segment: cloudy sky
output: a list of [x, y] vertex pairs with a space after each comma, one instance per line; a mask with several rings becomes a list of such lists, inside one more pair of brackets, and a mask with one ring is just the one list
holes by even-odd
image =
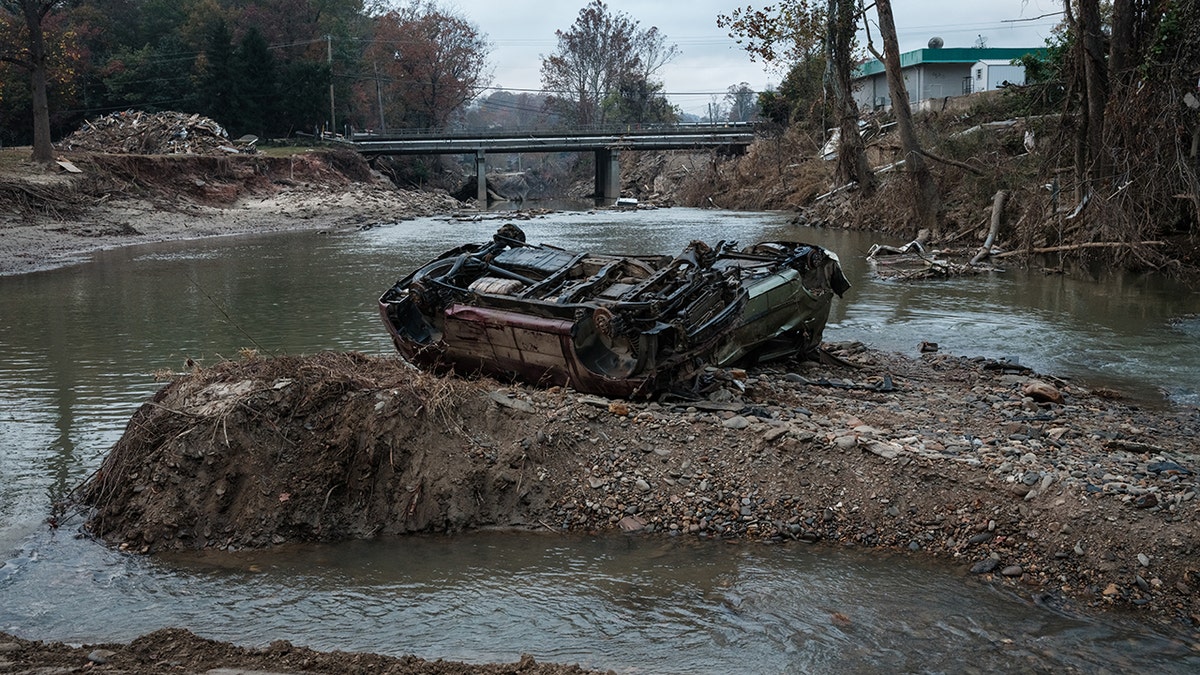
[[[714, 95], [721, 99], [729, 86], [745, 82], [758, 91], [779, 83], [780, 73], [766, 70], [716, 26], [716, 17], [748, 4], [760, 8], [770, 0], [606, 0], [610, 11], [626, 13], [643, 27], [656, 26], [679, 50], [681, 54], [660, 73], [666, 91], [673, 102], [689, 113], [703, 115]], [[902, 52], [924, 47], [932, 36], [942, 37], [946, 47], [972, 47], [982, 34], [990, 47], [1041, 46], [1057, 21], [1058, 15], [1026, 21], [1045, 14], [1061, 11], [1061, 0], [892, 0]], [[555, 30], [568, 31], [588, 0], [447, 0], [440, 4], [478, 25], [492, 43], [493, 86], [513, 90], [540, 90], [540, 57], [553, 53], [556, 47]]]

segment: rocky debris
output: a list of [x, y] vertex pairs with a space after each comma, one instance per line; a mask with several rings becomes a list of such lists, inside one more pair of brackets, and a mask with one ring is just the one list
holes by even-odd
[[[1025, 392], [1029, 382], [1053, 380], [1008, 363], [930, 353], [913, 360], [846, 344], [829, 346], [835, 365], [789, 362], [747, 371], [710, 369], [684, 392], [638, 403], [581, 395], [569, 390], [516, 387], [415, 373], [398, 360], [328, 355], [222, 364], [178, 379], [138, 412], [129, 430], [82, 495], [99, 510], [87, 526], [114, 545], [145, 552], [175, 548], [267, 546], [291, 540], [321, 540], [488, 526], [519, 526], [556, 530], [607, 530], [771, 542], [824, 542], [921, 553], [945, 559], [975, 574], [1037, 594], [1040, 601], [1148, 608], [1157, 615], [1200, 627], [1200, 574], [1196, 567], [1199, 410], [1145, 408], [1102, 398], [1075, 384], [1054, 379], [1063, 403], [1041, 402]], [[212, 399], [227, 394], [236, 399], [216, 411]]]
[[151, 113], [135, 110], [112, 113], [86, 122], [81, 127], [60, 142], [59, 148], [66, 151], [84, 151], [117, 154], [207, 154], [223, 155], [254, 151], [253, 143], [231, 142], [225, 129], [212, 119], [196, 114], [173, 112]]

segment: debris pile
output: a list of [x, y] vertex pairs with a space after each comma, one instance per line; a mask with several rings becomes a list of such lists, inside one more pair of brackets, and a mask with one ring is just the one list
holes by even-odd
[[168, 111], [155, 113], [127, 110], [84, 122], [83, 126], [59, 143], [62, 149], [121, 154], [234, 154], [245, 151], [253, 152], [253, 144], [246, 144], [244, 151], [231, 141], [225, 129], [212, 119], [199, 115]]

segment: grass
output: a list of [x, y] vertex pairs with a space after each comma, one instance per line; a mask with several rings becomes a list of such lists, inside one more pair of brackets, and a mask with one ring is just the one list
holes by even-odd
[[28, 162], [32, 149], [28, 146], [0, 147], [0, 173], [6, 173], [10, 174], [19, 173], [26, 173], [28, 170]]

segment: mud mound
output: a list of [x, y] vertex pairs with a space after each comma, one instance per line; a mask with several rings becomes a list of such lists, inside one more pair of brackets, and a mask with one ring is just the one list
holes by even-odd
[[1037, 594], [1040, 601], [1134, 608], [1200, 626], [1200, 576], [1195, 569], [1200, 460], [1193, 441], [1200, 433], [1200, 411], [1139, 408], [1009, 363], [932, 354], [911, 360], [850, 343], [830, 346], [830, 363], [783, 362], [749, 371], [708, 370], [686, 395], [638, 403], [580, 395], [567, 389], [505, 388], [493, 381], [438, 377], [414, 370], [398, 359], [333, 354], [228, 363], [180, 376], [140, 409], [95, 476], [77, 492], [93, 508], [85, 528], [112, 544], [138, 552], [207, 547], [261, 547], [292, 541], [323, 541], [494, 526], [523, 526], [562, 531], [622, 530], [774, 542], [821, 541], [942, 556], [972, 573]]
[[[252, 359], [194, 372], [165, 387], [133, 416], [125, 434], [83, 489], [82, 500], [96, 509], [87, 527], [97, 536], [140, 552], [179, 548], [260, 547], [287, 541], [328, 541], [429, 530], [452, 531], [485, 525], [522, 523], [517, 502], [540, 503], [541, 484], [517, 474], [526, 460], [520, 446], [504, 435], [520, 432], [497, 422], [497, 408], [484, 389], [461, 380], [436, 378], [419, 373], [397, 359], [373, 359], [354, 354], [325, 354], [304, 358]], [[461, 427], [468, 418], [477, 428]]]

